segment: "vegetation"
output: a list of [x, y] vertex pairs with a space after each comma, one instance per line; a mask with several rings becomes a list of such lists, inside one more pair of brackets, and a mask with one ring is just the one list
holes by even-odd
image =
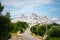
[[30, 30], [31, 30], [31, 32], [37, 35], [43, 36], [45, 33], [46, 29], [45, 25], [40, 25], [42, 26], [36, 25], [34, 26], [32, 26]]
[[[59, 25], [55, 23], [47, 25], [47, 34], [48, 36], [46, 40], [60, 40], [60, 25]], [[31, 30], [32, 33], [40, 36], [44, 36], [46, 32], [46, 28], [45, 24], [41, 25], [38, 25], [32, 26], [30, 30]]]
[[13, 23], [14, 27], [13, 32], [21, 31], [19, 32], [23, 33], [26, 28], [29, 27], [27, 23], [26, 22], [22, 22], [18, 21], [19, 22]]
[[[7, 11], [5, 15], [2, 14], [2, 12], [4, 8], [5, 7], [1, 5], [1, 2], [0, 4], [0, 40], [7, 40], [11, 37], [10, 33], [13, 32], [21, 31], [19, 32], [23, 33], [26, 28], [29, 27], [27, 23], [25, 22], [21, 22], [19, 21], [15, 23], [11, 23], [10, 17], [10, 13], [8, 12]], [[51, 24], [48, 25], [46, 23], [47, 26], [47, 31], [48, 29], [47, 34], [48, 32], [47, 36], [48, 34], [47, 40], [60, 40], [60, 25], [59, 25], [55, 23]], [[31, 30], [31, 32], [35, 34], [40, 36], [44, 36], [46, 32], [46, 28], [45, 24], [41, 25], [37, 24], [39, 25], [32, 26], [30, 30]]]
[[4, 14], [3, 16], [2, 12], [4, 8], [5, 7], [1, 5], [1, 2], [0, 5], [0, 40], [8, 40], [8, 37], [9, 39], [11, 35], [10, 34], [11, 30], [12, 32], [13, 27], [11, 26], [13, 26], [10, 20], [10, 13], [8, 11], [5, 16]]
[[49, 31], [48, 34], [49, 39], [47, 40], [60, 40], [60, 27], [56, 26], [53, 26], [52, 30]]
[[50, 35], [48, 36], [55, 37], [60, 37], [60, 27], [55, 26], [51, 29], [53, 30], [50, 30], [48, 34]]
[[8, 12], [7, 11], [5, 15], [2, 14], [2, 12], [4, 8], [5, 7], [1, 5], [1, 2], [0, 5], [0, 40], [8, 40], [11, 36], [10, 32], [11, 33], [19, 31], [21, 31], [22, 34], [24, 31], [28, 26], [29, 25], [25, 22], [21, 22], [19, 21], [16, 23], [11, 23], [10, 17], [10, 13]]

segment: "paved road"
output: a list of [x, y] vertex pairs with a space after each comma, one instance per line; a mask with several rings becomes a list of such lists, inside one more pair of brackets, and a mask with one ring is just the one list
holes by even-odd
[[42, 40], [38, 38], [34, 36], [33, 37], [30, 33], [30, 30], [29, 29], [25, 29], [27, 30], [22, 34], [22, 38], [19, 34], [19, 37], [18, 35], [12, 36], [10, 40]]
[[34, 36], [30, 35], [30, 30], [28, 28], [23, 34], [22, 36], [23, 40], [42, 40]]

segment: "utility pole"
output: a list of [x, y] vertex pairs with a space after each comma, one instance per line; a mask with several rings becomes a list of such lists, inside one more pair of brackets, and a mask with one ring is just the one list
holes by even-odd
[[47, 34], [48, 30], [47, 25], [48, 20], [45, 16], [46, 20], [45, 21], [46, 32], [43, 39], [45, 40], [46, 39], [48, 35]]

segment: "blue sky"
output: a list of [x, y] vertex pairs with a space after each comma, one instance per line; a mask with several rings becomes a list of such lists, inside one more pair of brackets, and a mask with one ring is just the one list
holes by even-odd
[[4, 6], [5, 7], [3, 13], [8, 12], [10, 12], [11, 16], [11, 18], [21, 17], [19, 16], [22, 14], [27, 15], [28, 16], [32, 14], [33, 12], [38, 15], [43, 16], [48, 16], [46, 17], [51, 18], [55, 17], [60, 19], [60, 0], [0, 0]]

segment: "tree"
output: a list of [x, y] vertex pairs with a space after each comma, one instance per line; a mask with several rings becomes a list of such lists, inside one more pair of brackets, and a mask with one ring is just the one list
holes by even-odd
[[53, 29], [49, 31], [48, 34], [50, 37], [60, 37], [60, 27], [55, 26], [52, 28]]
[[1, 2], [0, 4], [0, 40], [8, 40], [8, 39], [10, 36], [10, 32], [12, 31], [13, 27], [11, 26], [13, 26], [10, 20], [10, 13], [6, 13], [6, 15], [2, 15], [1, 11], [2, 12], [4, 8], [5, 7], [1, 5]]
[[1, 1], [0, 4], [0, 17], [2, 15], [1, 13], [3, 10], [4, 8], [5, 7], [1, 5]]
[[34, 25], [36, 26], [32, 26], [30, 30], [31, 30], [31, 32], [35, 34], [40, 36], [44, 36], [45, 32], [46, 32], [46, 28], [45, 25]]
[[16, 24], [16, 29], [14, 30], [19, 31], [21, 31], [22, 34], [24, 31], [28, 26], [29, 25], [25, 22], [21, 22], [19, 20]]

